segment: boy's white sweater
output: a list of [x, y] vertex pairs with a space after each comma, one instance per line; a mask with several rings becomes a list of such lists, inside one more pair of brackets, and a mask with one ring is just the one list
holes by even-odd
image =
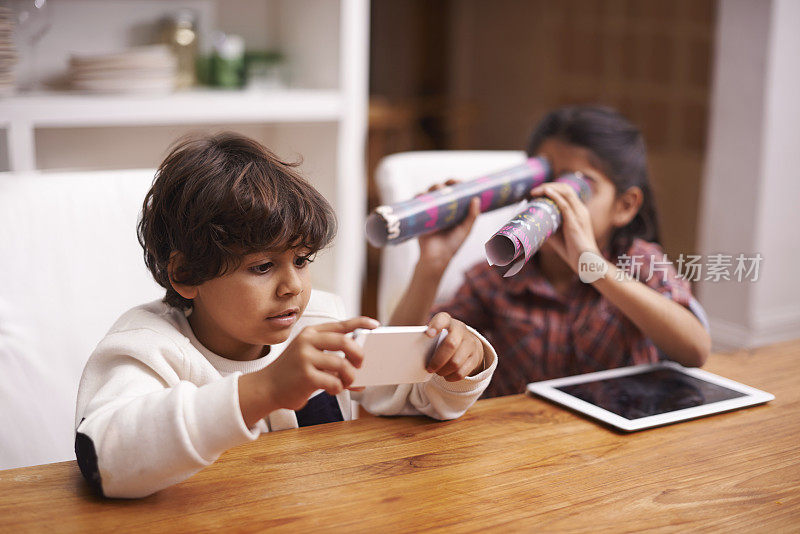
[[[229, 360], [212, 353], [197, 341], [183, 312], [158, 301], [131, 309], [118, 320], [97, 347], [85, 367], [79, 388], [76, 415], [76, 453], [84, 475], [105, 495], [111, 497], [142, 497], [186, 479], [213, 462], [227, 449], [257, 438], [260, 433], [298, 427], [295, 413], [290, 410], [277, 410], [252, 428], [247, 428], [242, 417], [238, 400], [238, 376], [260, 370], [279, 356], [291, 340], [303, 327], [343, 319], [344, 314], [338, 297], [314, 290], [309, 305], [286, 342], [272, 347], [268, 355], [257, 360], [244, 362]], [[372, 387], [352, 396], [372, 413], [380, 415], [407, 415], [422, 414], [438, 419], [452, 419], [461, 416], [477, 399], [487, 386], [496, 367], [497, 357], [491, 345], [473, 330], [483, 340], [488, 368], [476, 376], [452, 383], [435, 374], [427, 383]], [[336, 397], [345, 420], [353, 419], [350, 391], [346, 390]]]

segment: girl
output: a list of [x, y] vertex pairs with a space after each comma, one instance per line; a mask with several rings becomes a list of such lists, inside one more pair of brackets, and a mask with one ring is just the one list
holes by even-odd
[[[484, 261], [467, 271], [463, 284], [452, 299], [433, 310], [450, 314], [483, 333], [501, 356], [494, 378], [484, 397], [521, 393], [529, 382], [667, 359], [689, 366], [702, 366], [710, 350], [710, 337], [700, 321], [688, 308], [695, 305], [688, 282], [679, 277], [661, 249], [654, 198], [648, 179], [644, 141], [638, 129], [612, 109], [580, 106], [553, 110], [535, 128], [526, 153], [549, 159], [554, 174], [581, 171], [592, 187], [592, 198], [584, 205], [568, 185], [548, 182], [530, 191], [531, 196], [547, 196], [559, 206], [563, 220], [561, 230], [549, 238], [518, 275], [506, 279]], [[420, 237], [420, 259], [405, 298], [393, 313], [392, 324], [419, 324], [425, 321], [445, 267], [466, 238], [479, 211], [479, 203], [474, 198], [468, 218], [457, 227]], [[602, 278], [584, 285], [577, 275], [579, 258], [583, 252], [597, 253], [609, 268]]]

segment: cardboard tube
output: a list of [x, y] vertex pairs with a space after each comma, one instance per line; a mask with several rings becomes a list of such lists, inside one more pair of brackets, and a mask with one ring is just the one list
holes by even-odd
[[[503, 276], [508, 277], [517, 274], [544, 242], [548, 238], [558, 230], [562, 221], [560, 210], [552, 200], [546, 197], [537, 197], [529, 202], [524, 209], [505, 225], [498, 230], [485, 244], [486, 257], [490, 265], [509, 266]], [[591, 197], [591, 189], [581, 173], [569, 173], [561, 176], [554, 181], [569, 184], [575, 191], [584, 203]]]
[[400, 243], [417, 236], [455, 226], [466, 217], [471, 199], [477, 196], [481, 202], [481, 212], [491, 211], [523, 200], [532, 188], [546, 181], [550, 171], [548, 162], [542, 158], [530, 158], [524, 163], [508, 169], [417, 196], [412, 199], [387, 206], [379, 206], [369, 216], [366, 223], [366, 235], [370, 244], [376, 247]]

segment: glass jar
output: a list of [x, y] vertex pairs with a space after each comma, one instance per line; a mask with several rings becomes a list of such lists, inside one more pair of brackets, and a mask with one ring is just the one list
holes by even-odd
[[176, 78], [176, 88], [187, 88], [196, 85], [197, 81], [195, 66], [197, 58], [198, 42], [198, 36], [196, 26], [196, 17], [194, 12], [190, 10], [180, 10], [167, 21], [164, 32], [164, 40], [172, 49], [177, 61]]

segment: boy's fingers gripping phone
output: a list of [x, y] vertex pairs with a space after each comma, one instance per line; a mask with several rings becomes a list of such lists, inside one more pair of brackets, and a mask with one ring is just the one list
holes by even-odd
[[443, 347], [442, 345], [450, 333], [447, 329], [442, 329], [439, 333], [431, 357], [427, 363], [426, 370], [431, 373], [437, 373], [449, 359], [455, 351], [461, 340], [450, 339], [452, 345]]
[[426, 333], [429, 337], [434, 337], [440, 332], [448, 326], [449, 326], [452, 320], [451, 316], [445, 312], [439, 312], [432, 318], [428, 325], [429, 327]]
[[317, 330], [322, 331], [329, 331], [341, 333], [347, 333], [352, 332], [357, 329], [374, 329], [381, 325], [378, 321], [372, 318], [362, 316], [336, 322], [326, 323], [317, 326]]
[[363, 333], [368, 331], [368, 330], [360, 328], [355, 328], [357, 329], [353, 330], [350, 336], [353, 340], [358, 340], [361, 335], [363, 335]]

